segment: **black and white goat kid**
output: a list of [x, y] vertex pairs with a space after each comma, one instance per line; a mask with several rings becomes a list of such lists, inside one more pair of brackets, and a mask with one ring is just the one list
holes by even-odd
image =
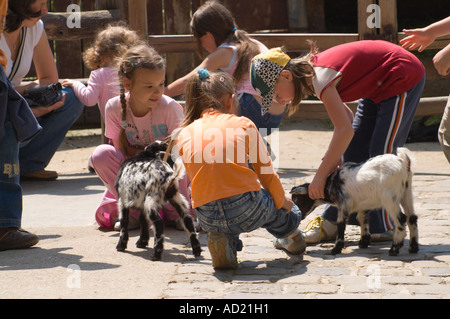
[[115, 184], [118, 194], [118, 207], [120, 222], [120, 237], [116, 249], [123, 252], [127, 247], [128, 237], [129, 208], [133, 208], [141, 211], [140, 218], [141, 231], [139, 239], [135, 245], [140, 248], [144, 248], [148, 245], [149, 237], [149, 221], [153, 223], [155, 233], [154, 254], [151, 260], [160, 260], [163, 251], [164, 239], [163, 231], [164, 227], [159, 211], [167, 202], [171, 203], [184, 223], [184, 228], [188, 232], [194, 256], [201, 256], [201, 246], [196, 233], [192, 218], [188, 213], [188, 203], [184, 196], [179, 192], [178, 182], [184, 175], [184, 166], [180, 159], [173, 163], [173, 170], [169, 164], [162, 160], [168, 146], [165, 142], [156, 141], [135, 156], [124, 161], [120, 168]]
[[[350, 213], [357, 213], [357, 219], [361, 228], [361, 237], [359, 243], [359, 248], [367, 248], [370, 242], [370, 236], [368, 224], [368, 211], [383, 208], [387, 211], [391, 219], [395, 223], [395, 227], [392, 246], [388, 254], [394, 256], [398, 254], [406, 234], [405, 223], [407, 222], [410, 233], [410, 240], [409, 253], [415, 253], [419, 250], [418, 237], [417, 217], [414, 212], [412, 189], [412, 182], [411, 159], [406, 148], [397, 148], [397, 155], [385, 154], [374, 157], [361, 164], [345, 163], [327, 178], [325, 189], [325, 199], [311, 200], [308, 194], [308, 184], [293, 187], [291, 191], [293, 201], [300, 208], [302, 215], [306, 216], [318, 206], [326, 203], [337, 207], [338, 211], [337, 225], [338, 229], [337, 238], [331, 254], [339, 254], [344, 246], [344, 236], [347, 219]], [[401, 213], [400, 203], [405, 213]]]

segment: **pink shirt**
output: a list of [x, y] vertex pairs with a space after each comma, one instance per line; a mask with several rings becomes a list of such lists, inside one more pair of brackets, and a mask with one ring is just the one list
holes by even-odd
[[[136, 117], [132, 112], [128, 106], [126, 119], [127, 125], [125, 132], [129, 143], [133, 147], [142, 149], [156, 140], [162, 140], [171, 134], [173, 130], [178, 127], [183, 118], [183, 111], [181, 106], [174, 100], [167, 96], [163, 95], [157, 105], [143, 117]], [[105, 116], [105, 136], [113, 140], [119, 139], [121, 129], [122, 117], [122, 108], [120, 100], [120, 96], [116, 96], [107, 102]], [[129, 92], [126, 96], [127, 103], [129, 99]]]
[[105, 119], [105, 110], [107, 102], [112, 98], [119, 95], [120, 89], [117, 70], [109, 67], [105, 67], [92, 71], [89, 78], [87, 87], [79, 81], [74, 82], [73, 87], [75, 93], [78, 98], [84, 105], [89, 106], [98, 105], [103, 119]]
[[376, 40], [365, 40], [338, 45], [315, 55], [313, 59], [313, 64], [316, 75], [313, 80], [313, 84], [317, 97], [321, 98], [322, 91], [338, 78], [342, 79], [336, 88], [343, 102], [355, 101], [361, 98], [368, 98], [377, 104], [386, 99], [398, 95], [411, 89], [424, 77], [425, 69], [421, 62], [411, 53], [397, 45], [386, 41]]

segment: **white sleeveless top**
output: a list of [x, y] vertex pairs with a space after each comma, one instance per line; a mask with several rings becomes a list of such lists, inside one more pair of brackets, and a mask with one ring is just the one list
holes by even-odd
[[[44, 25], [42, 21], [43, 20], [39, 20], [36, 25], [30, 28], [26, 27], [27, 31], [23, 51], [18, 69], [14, 77], [11, 81], [11, 84], [15, 87], [20, 86], [22, 80], [28, 73], [30, 69], [31, 65], [33, 59], [34, 49], [40, 40], [44, 30]], [[9, 47], [3, 34], [2, 35], [0, 41], [0, 49], [3, 50], [6, 55], [8, 63], [7, 64], [5, 70], [6, 75], [9, 76], [14, 62], [11, 57], [11, 52]]]
[[[243, 93], [247, 93], [253, 95], [259, 95], [252, 86], [249, 74], [250, 74], [251, 61], [252, 57], [251, 56], [249, 66], [249, 72], [243, 78], [236, 89], [237, 96]], [[237, 49], [235, 43], [224, 43], [218, 47], [221, 48], [229, 48], [233, 49], [233, 56], [228, 66], [224, 68], [220, 69], [233, 77], [233, 74], [236, 68], [237, 64]], [[256, 43], [260, 49], [260, 53], [267, 51], [269, 50], [265, 45], [260, 42], [256, 40], [252, 39], [252, 41]]]

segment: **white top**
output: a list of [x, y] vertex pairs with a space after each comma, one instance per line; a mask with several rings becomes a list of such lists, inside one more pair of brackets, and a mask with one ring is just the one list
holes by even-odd
[[[18, 70], [15, 76], [11, 81], [11, 84], [15, 87], [20, 86], [22, 80], [28, 73], [30, 69], [31, 65], [33, 59], [34, 49], [40, 40], [44, 30], [44, 25], [41, 19], [37, 24], [29, 29], [27, 26], [27, 32], [24, 46], [22, 56]], [[2, 35], [0, 41], [0, 49], [3, 50], [6, 55], [8, 62], [5, 69], [6, 75], [9, 76], [14, 62], [11, 57], [11, 51], [2, 32]]]
[[[249, 72], [244, 76], [236, 89], [236, 92], [239, 96], [241, 93], [247, 93], [253, 95], [258, 95], [258, 94], [253, 87], [251, 83], [250, 77], [250, 73], [251, 61], [253, 57], [251, 57], [249, 63]], [[228, 66], [224, 68], [220, 69], [233, 77], [234, 72], [236, 69], [238, 60], [237, 59], [237, 48], [235, 44], [231, 43], [225, 43], [221, 45], [220, 44], [219, 48], [229, 48], [233, 50], [233, 56]], [[265, 45], [260, 42], [256, 40], [252, 39], [252, 41], [258, 45], [260, 53], [268, 51], [268, 49]]]
[[318, 67], [314, 66], [315, 76], [312, 81], [313, 86], [314, 88], [315, 94], [320, 100], [323, 90], [325, 89], [330, 85], [338, 78], [342, 76], [342, 73], [330, 68], [324, 67]]

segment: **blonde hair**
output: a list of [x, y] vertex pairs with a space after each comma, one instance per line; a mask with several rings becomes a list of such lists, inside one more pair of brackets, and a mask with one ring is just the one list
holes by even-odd
[[[186, 89], [186, 96], [184, 118], [179, 127], [186, 127], [201, 116], [202, 112], [207, 109], [212, 108], [221, 111], [226, 109], [226, 99], [229, 94], [234, 94], [235, 90], [233, 80], [229, 75], [222, 71], [209, 72], [204, 69], [199, 71], [189, 79]], [[235, 111], [237, 107], [237, 98], [235, 98], [233, 102], [233, 110]]]
[[[318, 53], [318, 49], [315, 43], [309, 40], [307, 41], [310, 45], [310, 51], [308, 54], [290, 60], [284, 69], [289, 71], [292, 73], [295, 90], [294, 97], [287, 109], [288, 116], [292, 115], [298, 108], [302, 99], [314, 94], [314, 92], [309, 86], [306, 79], [312, 79], [315, 75], [312, 62], [315, 54]], [[284, 52], [286, 48], [282, 48]]]
[[92, 46], [87, 49], [83, 54], [83, 61], [89, 69], [94, 70], [104, 67], [104, 58], [109, 58], [113, 63], [115, 59], [120, 56], [130, 47], [136, 44], [141, 40], [137, 32], [130, 29], [122, 23], [122, 24], [109, 25], [103, 30], [99, 31]]
[[128, 141], [125, 132], [127, 109], [127, 104], [125, 96], [125, 90], [123, 82], [124, 78], [130, 79], [132, 82], [137, 79], [134, 78], [135, 70], [139, 69], [160, 70], [165, 70], [165, 63], [160, 54], [147, 44], [142, 42], [125, 51], [125, 52], [118, 60], [118, 71], [120, 87], [120, 99], [122, 110], [122, 126], [119, 138], [120, 146], [125, 155], [128, 156]]

